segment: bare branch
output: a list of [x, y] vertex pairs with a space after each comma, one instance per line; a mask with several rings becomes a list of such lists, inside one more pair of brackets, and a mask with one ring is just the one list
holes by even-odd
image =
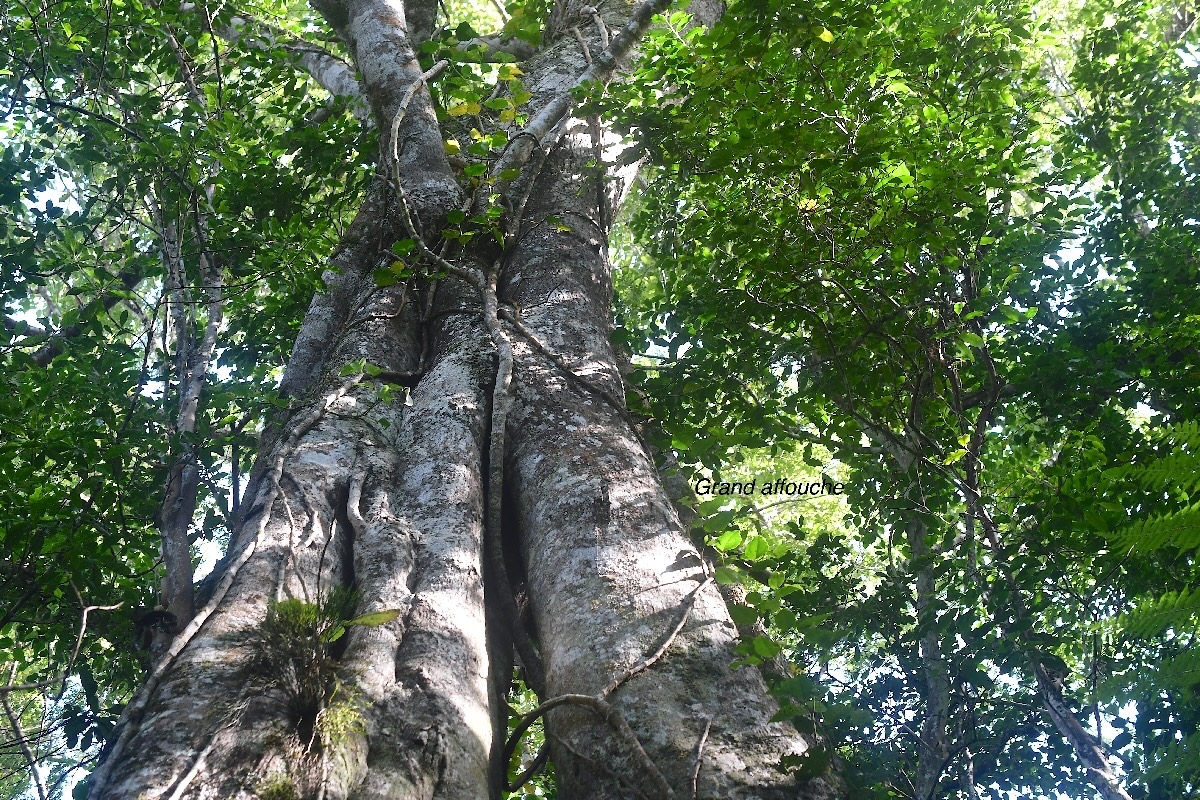
[[66, 690], [66, 678], [72, 671], [82, 645], [88, 622], [88, 616], [91, 611], [102, 610], [106, 611], [119, 609], [123, 606], [123, 602], [104, 606], [86, 605], [81, 594], [72, 580], [70, 584], [81, 606], [81, 617], [76, 639], [66, 670], [61, 678], [62, 684], [55, 698], [56, 702], [62, 698]]
[[41, 681], [17, 684], [0, 685], [0, 694], [5, 694], [16, 691], [22, 691], [40, 689], [56, 684], [63, 680], [67, 677], [66, 672]]
[[[104, 294], [87, 304], [79, 315], [79, 319], [90, 319], [109, 310], [140, 282], [144, 275], [139, 266], [122, 272], [116, 277], [120, 282], [120, 288]], [[53, 333], [48, 333], [48, 338], [33, 355], [33, 361], [40, 367], [47, 367], [53, 359], [64, 352], [68, 341], [82, 334], [86, 326], [83, 322], [67, 326]]]
[[691, 778], [691, 796], [692, 800], [697, 800], [698, 794], [699, 775], [702, 763], [703, 753], [710, 731], [712, 723], [711, 719], [706, 719], [704, 730], [698, 742], [695, 754]]
[[516, 37], [505, 37], [501, 35], [490, 35], [471, 39], [458, 45], [456, 49], [464, 52], [476, 50], [481, 47], [485, 48], [482, 56], [485, 61], [500, 60], [500, 56], [505, 55], [521, 60], [529, 58], [536, 52], [536, 48], [528, 42]]

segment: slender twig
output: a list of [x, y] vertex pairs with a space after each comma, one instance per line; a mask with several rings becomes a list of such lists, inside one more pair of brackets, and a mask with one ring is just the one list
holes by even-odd
[[82, 596], [72, 580], [70, 584], [81, 606], [81, 620], [75, 643], [66, 669], [62, 678], [62, 684], [58, 693], [55, 698], [56, 702], [62, 698], [66, 691], [66, 678], [72, 672], [81, 647], [86, 630], [88, 616], [91, 611], [100, 610], [106, 611], [119, 609], [123, 606], [123, 602], [105, 606], [85, 606]]
[[583, 6], [579, 11], [590, 14], [597, 27], [600, 38], [601, 46], [606, 49], [610, 48], [610, 38], [608, 29], [603, 19], [596, 8], [592, 6]]
[[685, 600], [683, 610], [677, 623], [654, 653], [635, 666], [631, 667], [615, 678], [599, 693], [599, 697], [606, 698], [631, 678], [652, 666], [661, 659], [686, 625], [699, 594], [713, 579], [707, 575], [688, 596]]
[[579, 44], [585, 59], [586, 64], [590, 67], [593, 63], [591, 52], [578, 27], [572, 26], [570, 30]]
[[44, 688], [58, 683], [67, 677], [67, 673], [63, 673], [41, 681], [17, 684], [0, 685], [0, 694], [6, 694], [10, 692], [32, 690]]
[[703, 752], [705, 747], [712, 723], [712, 719], [706, 719], [704, 730], [698, 742], [694, 758], [691, 779], [691, 800], [697, 800], [698, 794], [699, 773], [701, 768]]
[[[511, 734], [505, 748], [505, 763], [511, 758], [517, 743], [532, 723], [554, 707], [569, 703], [588, 707], [610, 725], [619, 736], [629, 745], [663, 796], [668, 798], [675, 797], [662, 774], [642, 746], [636, 735], [616, 709], [606, 699], [629, 679], [652, 666], [662, 658], [686, 625], [699, 593], [712, 581], [712, 576], [706, 576], [684, 600], [682, 612], [678, 621], [654, 652], [637, 664], [625, 670], [596, 695], [563, 694], [544, 702], [520, 720]], [[531, 773], [528, 769], [513, 788], [524, 783]]]
[[507, 784], [506, 789], [509, 792], [513, 792], [529, 781], [537, 772], [543, 768], [549, 759], [549, 750], [548, 743], [544, 742], [533, 760], [517, 777], [513, 782]]

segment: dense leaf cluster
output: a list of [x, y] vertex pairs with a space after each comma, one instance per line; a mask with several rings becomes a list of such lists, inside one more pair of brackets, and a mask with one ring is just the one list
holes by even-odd
[[[698, 506], [710, 541], [732, 561], [722, 576], [749, 592], [741, 621], [764, 621], [808, 672], [779, 685], [780, 694], [823, 719], [856, 769], [863, 796], [1086, 795], [1088, 773], [1041, 708], [1060, 694], [1081, 723], [1113, 753], [1114, 772], [1136, 797], [1180, 796], [1196, 786], [1195, 699], [1191, 669], [1196, 579], [1190, 501], [1195, 472], [1186, 438], [1159, 430], [1195, 420], [1198, 251], [1195, 28], [1187, 10], [1133, 3], [1048, 8], [1018, 3], [833, 2], [739, 2], [711, 33], [689, 28], [680, 14], [658, 31], [635, 79], [610, 96], [638, 147], [655, 165], [632, 224], [643, 250], [623, 272], [622, 336], [630, 350], [650, 354], [638, 371], [644, 401], [679, 459], [701, 474], [748, 476], [744, 447], [771, 448], [756, 474], [785, 475], [798, 456], [813, 470], [838, 470], [851, 490], [841, 526], [815, 525], [810, 513], [708, 501]], [[774, 654], [762, 644], [747, 651], [752, 662]]]

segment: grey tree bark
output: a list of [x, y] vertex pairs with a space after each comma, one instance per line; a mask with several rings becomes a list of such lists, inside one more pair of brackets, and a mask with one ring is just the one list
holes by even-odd
[[[830, 798], [842, 791], [834, 773], [802, 777], [782, 762], [802, 758], [817, 744], [771, 716], [778, 710], [755, 669], [730, 669], [738, 635], [705, 562], [687, 536], [624, 407], [622, 382], [608, 338], [612, 325], [607, 223], [624, 188], [617, 176], [596, 176], [596, 152], [611, 162], [620, 145], [600, 124], [572, 116], [569, 90], [583, 79], [606, 81], [662, 4], [614, 4], [599, 23], [591, 7], [565, 3], [554, 14], [563, 32], [522, 64], [537, 112], [525, 131], [511, 130], [506, 165], [523, 170], [508, 191], [505, 244], [480, 243], [425, 260], [449, 275], [380, 289], [372, 277], [413, 223], [424, 247], [435, 242], [449, 211], [468, 203], [444, 155], [442, 133], [408, 31], [428, 30], [431, 4], [406, 8], [397, 0], [313, 0], [352, 53], [378, 128], [387, 132], [398, 119], [396, 158], [385, 154], [381, 167], [399, 179], [377, 181], [332, 261], [327, 293], [312, 300], [282, 386], [293, 403], [264, 437], [228, 553], [198, 597], [199, 609], [126, 710], [117, 740], [92, 780], [91, 798], [442, 798], [488, 800], [501, 795], [514, 644], [542, 697], [560, 796], [577, 800], [632, 798]], [[339, 669], [317, 709], [298, 710], [274, 675], [261, 674], [261, 633], [287, 598], [316, 604], [338, 585], [356, 590], [356, 615], [395, 610], [395, 617], [376, 627], [354, 626], [327, 650]], [[533, 626], [515, 615], [514, 585], [531, 600]], [[343, 376], [345, 365], [365, 360], [379, 369]]]
[[948, 667], [942, 649], [942, 641], [936, 626], [936, 610], [933, 604], [936, 588], [936, 578], [931, 563], [930, 550], [925, 541], [928, 532], [927, 527], [915, 514], [907, 522], [906, 536], [908, 540], [915, 577], [914, 584], [914, 603], [918, 627], [921, 632], [919, 648], [925, 683], [925, 711], [921, 726], [916, 775], [914, 783], [917, 799], [932, 800], [938, 796], [938, 789], [949, 761], [948, 729], [950, 713], [951, 687]]

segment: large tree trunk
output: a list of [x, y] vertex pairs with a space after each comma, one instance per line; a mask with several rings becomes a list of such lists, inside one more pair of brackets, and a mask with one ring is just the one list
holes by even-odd
[[[510, 211], [533, 183], [520, 228], [503, 253], [480, 249], [450, 255], [460, 275], [499, 273], [495, 295], [509, 320], [502, 328], [479, 286], [456, 278], [379, 290], [371, 277], [403, 230], [407, 204], [430, 242], [459, 197], [398, 3], [352, 0], [320, 7], [353, 50], [380, 130], [387, 131], [409, 88], [417, 87], [399, 134], [405, 144], [398, 170], [404, 197], [380, 182], [372, 191], [334, 260], [329, 293], [314, 300], [283, 384], [294, 404], [265, 437], [235, 537], [197, 613], [126, 712], [118, 741], [93, 780], [92, 798], [227, 797], [412, 798], [490, 800], [502, 791], [504, 730], [515, 635], [523, 661], [542, 662], [549, 739], [562, 797], [580, 800], [641, 797], [718, 798], [825, 798], [839, 793], [836, 778], [793, 770], [815, 746], [788, 724], [770, 721], [777, 709], [755, 669], [731, 670], [737, 633], [702, 558], [686, 535], [628, 416], [608, 335], [612, 326], [606, 223], [622, 187], [599, 180], [591, 167], [598, 141], [614, 141], [595, 123], [568, 117], [516, 182]], [[394, 610], [400, 614], [379, 627], [356, 627], [326, 650], [341, 669], [322, 689], [320, 707], [300, 710], [262, 663], [262, 633], [282, 598], [316, 603], [338, 585], [357, 591], [357, 614]], [[550, 108], [605, 49], [594, 26], [587, 55], [568, 35], [523, 65], [536, 104]], [[388, 400], [378, 379], [341, 375], [343, 365], [363, 358], [413, 389], [406, 401]], [[511, 583], [526, 592], [534, 611], [532, 631], [515, 618]], [[497, 343], [513, 350], [511, 391], [497, 381]], [[506, 500], [506, 557], [495, 558], [500, 545], [498, 477]], [[624, 6], [608, 20], [617, 29], [631, 14]], [[543, 682], [538, 663], [524, 664], [534, 684]]]

